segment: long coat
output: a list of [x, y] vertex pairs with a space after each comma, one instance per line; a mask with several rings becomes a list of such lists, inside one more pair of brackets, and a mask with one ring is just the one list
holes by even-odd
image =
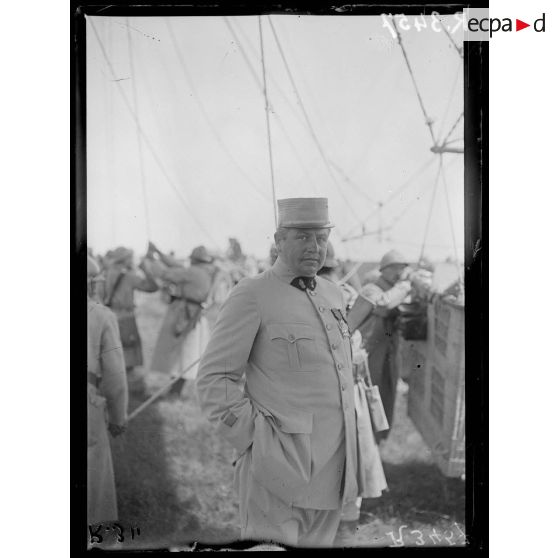
[[[154, 292], [158, 290], [158, 284], [148, 275], [143, 277], [134, 271], [116, 266], [108, 269], [106, 283], [105, 304], [110, 297], [110, 307], [118, 318], [120, 334], [127, 369], [143, 365], [142, 343], [135, 316], [134, 291]], [[122, 278], [115, 287], [118, 276], [122, 273]]]
[[[87, 517], [90, 525], [106, 521], [113, 521], [118, 518], [113, 466], [106, 421], [119, 425], [125, 424], [127, 410], [128, 398], [125, 367], [116, 317], [109, 309], [89, 299], [88, 306], [88, 438], [87, 486], [88, 490], [87, 503]], [[100, 384], [98, 388], [92, 382], [95, 377]]]
[[[154, 351], [151, 366], [152, 370], [168, 373], [180, 373], [183, 368], [200, 358], [207, 341], [207, 324], [205, 320], [200, 314], [201, 309], [200, 304], [206, 300], [211, 288], [213, 275], [217, 272], [215, 266], [208, 264], [196, 264], [189, 267], [171, 267], [160, 271], [160, 278], [174, 285], [176, 295], [170, 303], [159, 332]], [[188, 324], [191, 319], [195, 319], [199, 322], [192, 328]]]
[[[358, 329], [361, 333], [364, 347], [368, 354], [368, 362], [371, 378], [374, 385], [378, 385], [386, 416], [390, 425], [393, 419], [397, 383], [399, 375], [395, 356], [397, 349], [395, 324], [398, 313], [397, 307], [408, 295], [410, 291], [410, 285], [406, 280], [393, 285], [381, 276], [375, 281], [364, 286], [348, 315], [348, 320], [351, 331]], [[378, 438], [385, 438], [390, 431], [386, 430], [378, 434]]]
[[[253, 278], [245, 278], [235, 287], [222, 307], [200, 366], [197, 382], [198, 395], [202, 409], [216, 428], [238, 451], [237, 472], [244, 454], [251, 453], [251, 471], [247, 482], [259, 484], [288, 505], [316, 509], [337, 509], [358, 497], [356, 427], [350, 342], [345, 322], [341, 323], [332, 310], [343, 312], [344, 304], [341, 289], [318, 276], [315, 291], [302, 291], [289, 284], [294, 277], [279, 258], [271, 269]], [[252, 488], [241, 483], [238, 487], [241, 499]]]

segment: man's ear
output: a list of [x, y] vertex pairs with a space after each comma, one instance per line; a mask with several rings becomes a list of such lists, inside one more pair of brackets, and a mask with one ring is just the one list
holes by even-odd
[[282, 237], [281, 237], [276, 233], [274, 233], [274, 240], [276, 248], [278, 253], [281, 253], [282, 247]]

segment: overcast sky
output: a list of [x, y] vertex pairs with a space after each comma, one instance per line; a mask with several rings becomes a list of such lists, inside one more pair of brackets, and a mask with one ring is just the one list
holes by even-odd
[[[228, 237], [237, 236], [245, 252], [266, 257], [273, 237], [274, 222], [258, 17], [123, 18], [87, 17], [87, 87], [88, 243], [97, 252], [124, 244], [143, 254], [149, 237], [164, 250], [175, 250], [178, 255], [187, 255], [195, 245], [204, 244], [211, 250], [226, 249]], [[377, 261], [388, 248], [396, 247], [412, 260], [418, 258], [425, 233], [439, 162], [429, 148], [433, 145], [401, 49], [377, 16], [305, 16], [275, 15], [261, 17], [270, 117], [272, 153], [277, 198], [297, 196], [323, 196], [329, 198], [330, 217], [336, 225], [331, 238], [339, 256]], [[436, 139], [444, 138], [463, 111], [463, 64], [446, 33], [433, 31], [428, 17], [428, 27], [402, 32], [402, 38], [428, 114], [433, 120]], [[427, 239], [426, 254], [436, 260], [453, 254], [452, 221], [460, 260], [464, 236], [463, 154], [445, 154], [443, 167], [447, 190], [439, 179]], [[380, 228], [392, 226], [381, 235], [343, 242], [344, 238]], [[272, 29], [271, 20], [303, 107], [291, 82]], [[461, 140], [451, 145], [463, 145], [463, 119], [450, 137]], [[452, 36], [461, 47], [461, 32]], [[380, 218], [378, 203], [384, 203]]]

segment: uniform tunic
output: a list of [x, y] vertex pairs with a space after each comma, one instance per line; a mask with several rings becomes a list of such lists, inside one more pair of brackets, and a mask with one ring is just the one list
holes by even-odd
[[[211, 264], [200, 263], [187, 267], [171, 267], [160, 270], [160, 278], [174, 286], [174, 296], [170, 303], [157, 338], [152, 361], [151, 369], [177, 376], [193, 362], [199, 359], [205, 348], [209, 337], [209, 329], [207, 321], [203, 315], [199, 315], [194, 328], [188, 327], [188, 322], [200, 313], [200, 304], [207, 299], [212, 285], [212, 278], [217, 269]], [[187, 378], [195, 378], [198, 366], [194, 366], [187, 374]]]
[[[368, 353], [368, 363], [371, 377], [373, 384], [378, 386], [388, 422], [392, 423], [398, 377], [399, 373], [395, 357], [397, 349], [397, 337], [395, 329], [395, 321], [398, 314], [397, 307], [408, 295], [410, 291], [410, 284], [405, 280], [392, 285], [386, 279], [380, 276], [375, 281], [364, 286], [349, 314], [349, 325], [352, 331], [358, 328], [362, 335], [363, 345]], [[386, 430], [378, 434], [378, 438], [385, 438], [390, 431]]]
[[[343, 504], [358, 496], [356, 427], [350, 342], [331, 309], [345, 310], [340, 288], [319, 276], [315, 291], [302, 291], [289, 284], [294, 276], [279, 258], [271, 269], [255, 277], [242, 280], [233, 290], [222, 308], [200, 366], [197, 384], [202, 409], [220, 433], [234, 445], [240, 454], [235, 473], [241, 504], [241, 520], [243, 535], [263, 534], [251, 528], [248, 511], [254, 502], [271, 523], [285, 523], [295, 510], [340, 510]], [[311, 521], [305, 516], [304, 525], [329, 523], [320, 516]]]
[[125, 367], [116, 317], [107, 307], [88, 299], [88, 375], [95, 375], [100, 381], [99, 389], [88, 381], [88, 480], [87, 515], [89, 525], [118, 519], [113, 467], [107, 428], [107, 414], [109, 422], [119, 425], [125, 424], [128, 400]]
[[109, 269], [107, 273], [107, 297], [111, 293], [121, 272], [125, 273], [111, 297], [110, 309], [114, 311], [118, 319], [125, 360], [127, 369], [143, 365], [142, 345], [135, 316], [134, 290], [140, 290], [146, 292], [154, 292], [158, 290], [158, 286], [152, 278], [148, 276], [144, 277], [132, 271], [115, 267]]

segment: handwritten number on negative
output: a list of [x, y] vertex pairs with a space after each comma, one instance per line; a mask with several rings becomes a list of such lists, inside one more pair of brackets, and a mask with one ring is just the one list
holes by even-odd
[[403, 537], [403, 530], [408, 526], [406, 525], [402, 525], [399, 529], [399, 537], [400, 538], [396, 539], [393, 534], [393, 531], [388, 532], [387, 535], [391, 536], [392, 540], [393, 540], [393, 544], [389, 545], [391, 547], [399, 547], [404, 546]]
[[435, 540], [436, 538], [438, 543], [442, 541], [442, 537], [437, 533], [435, 528], [433, 528], [433, 530], [432, 534], [429, 535], [430, 538], [434, 544], [437, 544]]
[[414, 543], [418, 546], [423, 546], [425, 543], [423, 536], [423, 533], [419, 530], [415, 530], [411, 531], [411, 534], [418, 533], [418, 540]]

